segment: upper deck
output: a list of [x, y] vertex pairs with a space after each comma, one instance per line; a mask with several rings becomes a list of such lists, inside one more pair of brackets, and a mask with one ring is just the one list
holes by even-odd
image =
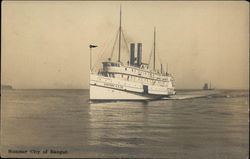
[[98, 72], [106, 73], [104, 72], [109, 73], [122, 74], [134, 76], [149, 79], [154, 80], [167, 81], [171, 80], [171, 76], [167, 73], [161, 73], [154, 71], [150, 69], [149, 68], [147, 64], [141, 64], [140, 67], [133, 66], [128, 64], [129, 65], [124, 65], [123, 63], [119, 62], [114, 62], [108, 61], [110, 62], [103, 62], [103, 68]]

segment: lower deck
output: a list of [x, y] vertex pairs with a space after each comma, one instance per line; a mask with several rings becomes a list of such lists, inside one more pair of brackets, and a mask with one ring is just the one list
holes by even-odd
[[170, 96], [171, 95], [175, 94], [174, 89], [173, 87], [165, 87], [154, 85], [146, 85], [139, 82], [134, 82], [118, 79], [91, 74], [90, 81], [90, 99], [93, 100], [124, 100], [142, 100], [153, 99], [157, 99]]

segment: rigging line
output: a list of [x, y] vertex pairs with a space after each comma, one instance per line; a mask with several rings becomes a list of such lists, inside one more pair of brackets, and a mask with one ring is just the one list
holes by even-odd
[[117, 46], [119, 46], [118, 50], [119, 48], [118, 53], [118, 62], [120, 62], [120, 58], [121, 46], [121, 23], [122, 19], [121, 21], [122, 13], [121, 4], [120, 6], [120, 17], [119, 30], [119, 45]]
[[158, 58], [159, 62], [160, 60], [160, 64], [163, 64], [162, 59], [160, 57], [159, 52], [157, 56], [158, 56]]
[[127, 51], [127, 52], [129, 58], [129, 49], [128, 44], [126, 40], [125, 35], [122, 29], [122, 33], [123, 39], [124, 40]]
[[110, 58], [112, 59], [113, 58], [114, 50], [117, 40], [119, 32], [119, 29], [116, 34], [116, 36], [112, 49]]
[[149, 59], [148, 61], [148, 65], [150, 65], [151, 60], [153, 52], [153, 46], [152, 46]]
[[154, 57], [153, 61], [154, 59], [153, 64], [153, 70], [155, 70], [155, 57], [156, 45], [155, 47], [156, 43], [156, 28], [154, 26]]
[[[102, 53], [101, 56], [99, 56], [98, 60], [95, 63], [93, 67], [93, 69], [97, 65], [97, 63], [99, 63], [99, 62], [103, 57], [105, 55], [105, 52], [107, 48], [109, 45], [107, 45], [111, 43], [111, 41], [109, 42], [109, 40], [106, 40], [106, 41], [103, 48], [102, 51], [101, 50]], [[108, 39], [110, 39], [109, 37]], [[117, 34], [117, 33], [116, 33]], [[113, 35], [112, 36], [113, 36]], [[109, 42], [109, 43], [108, 42]]]
[[107, 45], [108, 42], [106, 41], [103, 48], [102, 47], [102, 51], [99, 52], [102, 52], [101, 56], [99, 56], [99, 57], [96, 61], [92, 67], [92, 69], [95, 69], [97, 65], [98, 62], [99, 64], [99, 62], [103, 56], [105, 52], [104, 50], [106, 49]]
[[[107, 44], [111, 43], [108, 41], [110, 40], [106, 40], [106, 43], [104, 44], [104, 48], [103, 46], [101, 57], [100, 55], [97, 61], [96, 61], [93, 68], [97, 66], [97, 63], [99, 63], [100, 59], [101, 61], [104, 55], [105, 55], [106, 51], [108, 45]], [[108, 43], [108, 42], [109, 42], [110, 43]]]
[[158, 52], [157, 57], [159, 61], [161, 65], [162, 63], [161, 59]]

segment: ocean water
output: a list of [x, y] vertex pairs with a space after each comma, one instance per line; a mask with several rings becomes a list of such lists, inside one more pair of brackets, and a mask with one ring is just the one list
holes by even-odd
[[[190, 158], [209, 159], [213, 158], [224, 159], [246, 159], [249, 155], [249, 127], [248, 123], [249, 111], [249, 92], [236, 90], [222, 90], [220, 93], [203, 97], [178, 100], [163, 100], [143, 102], [113, 102], [93, 103], [89, 102], [89, 94], [88, 90], [3, 90], [1, 95], [1, 155], [5, 157], [88, 157], [101, 158], [99, 157], [132, 158], [170, 158], [175, 159]], [[192, 91], [187, 91], [183, 90], [178, 92], [179, 95], [192, 94]]]

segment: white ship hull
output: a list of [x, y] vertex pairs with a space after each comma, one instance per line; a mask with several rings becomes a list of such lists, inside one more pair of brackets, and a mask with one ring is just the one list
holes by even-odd
[[145, 95], [133, 92], [128, 92], [126, 91], [109, 88], [94, 85], [90, 85], [90, 99], [93, 100], [150, 100], [159, 98], [161, 96], [155, 96]]
[[113, 78], [105, 77], [92, 74], [91, 73], [90, 80], [90, 100], [149, 100], [165, 98], [169, 96], [173, 94], [173, 92], [171, 93], [167, 91], [169, 89], [158, 87], [148, 86], [148, 89], [146, 93], [144, 89], [143, 88], [143, 84], [134, 82], [121, 80]]

